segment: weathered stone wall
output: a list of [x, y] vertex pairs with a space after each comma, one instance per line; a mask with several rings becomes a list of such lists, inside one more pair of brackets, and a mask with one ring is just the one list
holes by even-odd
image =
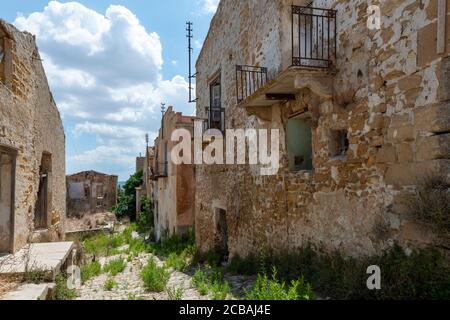
[[[193, 165], [189, 164], [176, 165], [170, 160], [171, 149], [179, 143], [171, 141], [173, 131], [177, 129], [185, 129], [193, 136], [194, 118], [190, 117], [174, 112], [172, 107], [169, 107], [163, 118], [159, 135], [155, 141], [155, 155], [153, 167], [156, 180], [154, 186], [154, 203], [155, 235], [158, 240], [165, 235], [183, 234], [194, 226], [194, 198], [195, 190]], [[165, 144], [167, 144], [167, 159], [165, 153]], [[164, 170], [167, 162], [167, 172]]]
[[[206, 117], [205, 106], [209, 106], [209, 83], [220, 70], [222, 86], [222, 104], [226, 109], [226, 128], [271, 128], [280, 130], [281, 168], [278, 175], [265, 177], [249, 166], [197, 166], [196, 171], [196, 233], [198, 246], [204, 251], [215, 248], [217, 240], [217, 209], [227, 210], [228, 244], [231, 255], [246, 255], [265, 247], [276, 250], [297, 248], [307, 241], [324, 244], [329, 248], [341, 248], [355, 256], [375, 253], [397, 240], [406, 246], [430, 242], [434, 235], [411, 219], [404, 204], [405, 194], [414, 189], [421, 177], [431, 172], [447, 175], [450, 170], [450, 115], [448, 77], [450, 41], [444, 54], [436, 55], [436, 40], [437, 0], [423, 1], [380, 1], [382, 26], [380, 30], [369, 30], [367, 26], [369, 1], [315, 1], [312, 6], [337, 9], [337, 59], [331, 85], [332, 99], [325, 99], [306, 89], [298, 93], [296, 101], [274, 105], [264, 112], [265, 117], [252, 115], [236, 102], [235, 65], [256, 65], [268, 67], [269, 78], [273, 79], [278, 73], [288, 67], [290, 55], [290, 1], [252, 1], [222, 0], [197, 63], [197, 116]], [[314, 114], [312, 136], [314, 171], [292, 173], [288, 170], [285, 130], [288, 117], [306, 107]], [[348, 130], [349, 150], [345, 157], [332, 157], [330, 153], [331, 132], [335, 130]], [[450, 2], [447, 6], [447, 35], [450, 25]], [[300, 5], [306, 1], [296, 1]]]
[[[62, 239], [64, 235], [65, 203], [65, 137], [61, 119], [57, 108], [50, 91], [34, 37], [28, 33], [19, 31], [14, 27], [0, 19], [0, 40], [4, 52], [2, 81], [0, 81], [0, 145], [17, 150], [15, 181], [14, 230], [14, 243], [12, 251], [16, 251], [23, 247], [29, 239], [33, 241], [51, 241]], [[40, 167], [43, 154], [51, 155], [51, 162], [48, 211], [47, 221], [48, 225], [46, 229], [34, 233], [34, 215], [40, 177]]]
[[[86, 214], [105, 213], [117, 204], [117, 195], [118, 177], [113, 175], [108, 175], [92, 171], [78, 173], [73, 175], [67, 176], [67, 217], [82, 217]], [[99, 195], [99, 191], [103, 191]]]

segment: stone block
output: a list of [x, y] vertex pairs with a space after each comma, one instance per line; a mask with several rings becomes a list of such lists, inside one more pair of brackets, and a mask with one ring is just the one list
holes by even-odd
[[445, 134], [443, 135], [438, 135], [424, 138], [419, 141], [417, 145], [417, 160], [420, 161], [430, 160], [437, 159], [450, 159], [450, 134]]
[[397, 189], [403, 186], [415, 185], [417, 180], [416, 179], [414, 169], [414, 165], [410, 163], [408, 164], [393, 164], [389, 166], [385, 176], [385, 182], [389, 185], [396, 187]]
[[397, 151], [398, 155], [398, 159], [399, 163], [408, 163], [413, 161], [414, 159], [413, 147], [411, 143], [403, 143], [399, 145], [398, 144]]
[[414, 130], [413, 126], [403, 126], [405, 127], [394, 128], [390, 128], [388, 131], [388, 141], [391, 142], [398, 143], [406, 141], [413, 141], [414, 139]]
[[414, 114], [414, 125], [416, 129], [423, 132], [434, 133], [450, 132], [450, 102], [446, 102], [422, 107], [416, 110]]
[[378, 150], [377, 157], [377, 163], [394, 163], [397, 161], [396, 154], [396, 150], [394, 146], [392, 145], [386, 145], [382, 147]]

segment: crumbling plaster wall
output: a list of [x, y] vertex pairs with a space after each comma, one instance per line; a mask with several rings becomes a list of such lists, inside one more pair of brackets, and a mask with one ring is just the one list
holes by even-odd
[[[188, 229], [194, 225], [194, 196], [195, 190], [193, 165], [189, 164], [175, 165], [171, 160], [171, 149], [179, 143], [171, 140], [172, 134], [176, 129], [186, 129], [193, 137], [193, 124], [194, 118], [185, 116], [180, 113], [174, 112], [172, 107], [169, 107], [163, 118], [162, 123], [163, 124], [158, 137], [155, 141], [155, 148], [157, 151], [154, 167], [159, 166], [160, 172], [164, 171], [164, 161], [168, 162], [167, 166], [168, 168], [167, 177], [159, 177], [155, 183], [156, 188], [155, 192], [156, 198], [154, 202], [157, 207], [154, 217], [155, 223], [155, 233], [158, 240], [163, 236], [176, 234], [179, 235], [184, 234]], [[163, 145], [167, 142], [167, 159], [164, 158], [165, 149]]]
[[[226, 109], [226, 128], [269, 128], [280, 129], [282, 168], [277, 176], [263, 177], [247, 166], [197, 166], [196, 171], [196, 234], [198, 247], [204, 251], [214, 248], [216, 224], [214, 212], [216, 208], [227, 209], [230, 255], [247, 255], [264, 247], [275, 250], [291, 249], [303, 245], [306, 241], [321, 242], [328, 248], [341, 248], [355, 256], [375, 253], [396, 241], [406, 245], [426, 243], [432, 240], [432, 234], [412, 220], [404, 205], [405, 194], [414, 188], [421, 176], [431, 172], [449, 173], [449, 148], [450, 116], [448, 79], [449, 47], [443, 55], [434, 54], [436, 34], [430, 26], [436, 23], [437, 11], [437, 0], [423, 1], [375, 1], [381, 8], [381, 30], [369, 30], [367, 26], [369, 1], [316, 1], [312, 6], [338, 9], [337, 21], [338, 29], [336, 68], [332, 86], [333, 96], [332, 100], [320, 99], [315, 107], [319, 117], [313, 128], [314, 171], [295, 173], [288, 172], [284, 131], [289, 115], [318, 99], [312, 92], [305, 90], [298, 95], [297, 101], [271, 107], [271, 121], [265, 121], [249, 114], [236, 104], [235, 81], [235, 64], [259, 65], [269, 67], [269, 78], [286, 67], [286, 51], [290, 54], [290, 30], [285, 18], [291, 4], [284, 1], [221, 1], [197, 64], [197, 115], [206, 117], [204, 107], [209, 105], [209, 80], [220, 68], [222, 76], [223, 104]], [[347, 129], [350, 147], [345, 160], [332, 158], [329, 151], [330, 129]], [[274, 53], [273, 49], [282, 48], [282, 52]], [[447, 31], [450, 24], [450, 19], [447, 14]]]
[[[28, 33], [19, 31], [14, 27], [0, 19], [0, 29], [4, 29], [6, 48], [12, 49], [7, 52], [5, 63], [7, 70], [4, 82], [0, 84], [0, 144], [18, 150], [16, 169], [14, 240], [14, 251], [20, 250], [30, 239], [36, 242], [60, 240], [64, 238], [65, 200], [65, 136], [60, 115], [50, 91], [34, 37]], [[39, 185], [39, 170], [43, 152], [51, 154], [51, 198], [49, 204], [48, 227], [45, 231], [34, 232], [34, 215]]]

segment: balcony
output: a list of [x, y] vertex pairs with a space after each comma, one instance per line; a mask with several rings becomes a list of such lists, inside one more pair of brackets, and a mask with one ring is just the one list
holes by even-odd
[[292, 6], [292, 24], [291, 28], [292, 54], [292, 65], [295, 66], [309, 68], [319, 68], [326, 69], [331, 67], [336, 59], [336, 52], [337, 42], [336, 34], [337, 28], [336, 17], [337, 11], [335, 10], [317, 8], [301, 6]]
[[271, 79], [268, 79], [268, 67], [241, 65], [236, 66], [236, 92], [237, 102], [243, 107], [252, 109], [271, 106], [276, 103], [295, 100], [298, 93], [307, 87], [316, 94], [326, 98], [331, 97], [331, 87], [336, 57], [336, 36], [337, 32], [336, 17], [337, 11], [333, 10], [301, 6], [291, 6], [291, 21], [290, 25], [291, 31], [290, 44], [291, 50], [289, 54], [291, 58], [290, 65]]

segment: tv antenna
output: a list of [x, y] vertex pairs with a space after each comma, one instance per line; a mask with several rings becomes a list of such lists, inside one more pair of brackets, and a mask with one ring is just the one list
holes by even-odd
[[189, 84], [189, 103], [194, 103], [198, 100], [193, 98], [193, 94], [192, 93], [194, 89], [192, 85], [194, 77], [195, 79], [196, 77], [196, 73], [192, 75], [192, 59], [193, 49], [192, 45], [193, 33], [193, 23], [189, 21], [189, 22], [186, 23], [186, 29], [187, 33], [186, 37], [188, 38], [188, 46], [189, 66], [189, 74], [188, 78]]

